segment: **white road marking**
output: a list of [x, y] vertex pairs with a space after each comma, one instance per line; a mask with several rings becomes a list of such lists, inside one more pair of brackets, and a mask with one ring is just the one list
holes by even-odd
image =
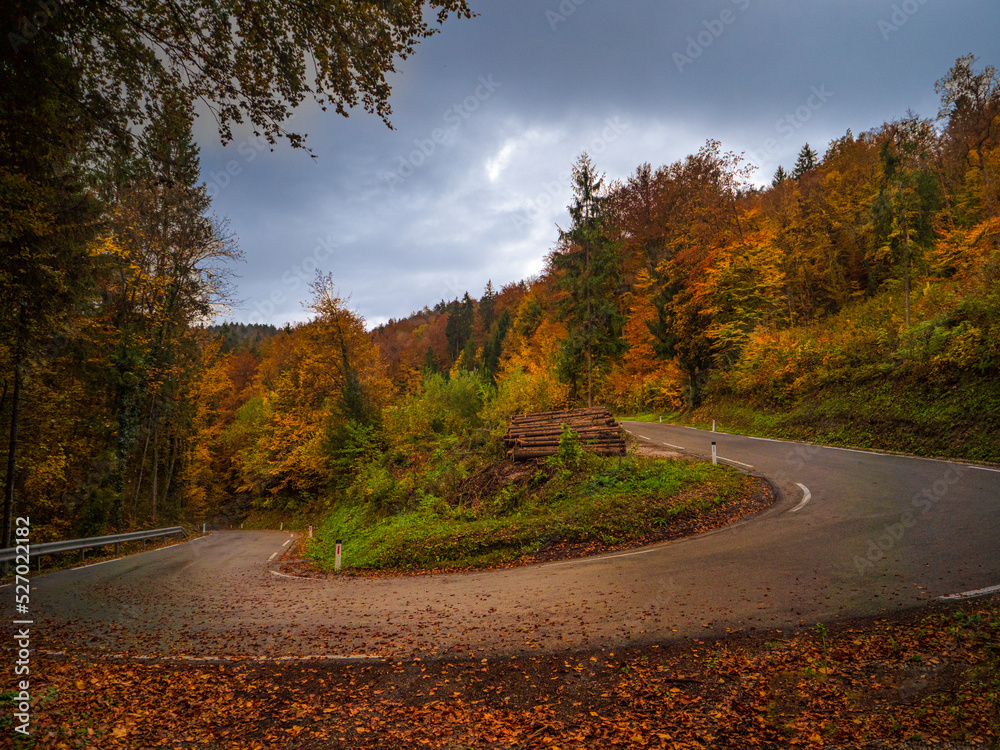
[[272, 561], [279, 553], [277, 552], [275, 552], [269, 557], [268, 562]]
[[288, 545], [292, 540], [293, 539], [289, 539], [282, 545], [283, 547]]
[[[63, 569], [62, 571], [48, 571], [40, 573], [35, 572], [34, 578], [45, 576], [55, 572], [70, 572], [80, 570], [126, 559], [141, 554], [149, 553], [171, 548], [189, 542], [185, 541], [163, 547], [150, 550], [144, 550], [140, 552], [127, 553], [119, 557], [75, 567]], [[13, 583], [0, 585], [0, 588], [14, 585]], [[200, 537], [190, 541], [197, 541], [206, 537]]]
[[[34, 572], [33, 578], [50, 575], [51, 573], [58, 572], [69, 572], [76, 571], [105, 564], [119, 561], [131, 556], [133, 555], [127, 555], [119, 558], [115, 558], [85, 565], [72, 568], [63, 569], [62, 571], [49, 571], [41, 573]], [[1, 585], [0, 588], [13, 585], [13, 583]]]
[[742, 466], [751, 469], [755, 468], [753, 466], [736, 460], [720, 457], [719, 456], [717, 460], [724, 461]]
[[[652, 442], [656, 442], [657, 441], [653, 438], [633, 432], [627, 428], [621, 428], [630, 434]], [[661, 442], [660, 444], [673, 448], [680, 450], [685, 450], [683, 447], [670, 444], [665, 442]]]
[[684, 447], [675, 445], [668, 443], [664, 442], [663, 445], [679, 450], [686, 450]]
[[[792, 445], [809, 445], [817, 448], [891, 458], [910, 459], [951, 464], [965, 468], [991, 472], [1000, 473], [1000, 469], [945, 459], [906, 455], [857, 449], [811, 443], [774, 439], [745, 435], [731, 435], [734, 437], [765, 442], [780, 443]], [[695, 428], [682, 425], [671, 425], [702, 432], [710, 432], [699, 428]], [[714, 433], [718, 435], [727, 433]]]
[[[730, 435], [738, 438], [744, 438], [752, 440], [756, 440], [760, 441], [778, 443], [787, 443], [798, 444], [791, 441], [788, 441], [776, 439], [772, 439], [752, 436], [740, 435]], [[725, 433], [715, 433], [718, 434], [727, 434]], [[820, 447], [826, 447], [825, 445]]]
[[538, 567], [552, 567], [573, 564], [580, 564], [594, 562], [598, 562], [610, 559], [642, 555], [657, 551], [659, 548], [648, 549], [632, 552], [597, 557], [579, 558], [565, 561], [545, 564]]
[[271, 570], [270, 572], [271, 574], [279, 577], [283, 577], [296, 580], [317, 580], [319, 581], [330, 580], [325, 578], [319, 578], [307, 576], [299, 576], [291, 575], [279, 572], [280, 571]]
[[990, 586], [990, 587], [943, 596], [939, 596], [938, 600], [942, 601], [953, 600], [958, 600], [976, 597], [985, 595], [1000, 591], [1000, 585]]
[[[107, 560], [76, 567], [67, 569], [69, 571], [83, 570], [84, 569], [118, 561], [126, 558], [123, 557], [121, 558], [114, 558]], [[128, 555], [124, 557], [129, 557], [132, 555]], [[150, 551], [156, 551], [155, 549]], [[46, 575], [44, 572], [42, 575]]]
[[802, 501], [794, 508], [789, 512], [796, 512], [802, 508], [810, 501], [811, 497], [811, 493], [807, 487], [801, 483], [797, 483], [797, 486], [803, 490], [804, 495]]
[[148, 550], [149, 552], [153, 552], [160, 551], [171, 548], [187, 542], [180, 542], [175, 544], [164, 547], [156, 548], [152, 550]]

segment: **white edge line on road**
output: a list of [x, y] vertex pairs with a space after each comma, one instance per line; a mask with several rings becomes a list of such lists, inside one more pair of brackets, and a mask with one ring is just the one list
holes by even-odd
[[580, 564], [594, 562], [598, 562], [618, 558], [642, 555], [657, 551], [659, 548], [648, 549], [632, 552], [597, 557], [581, 558], [559, 562], [551, 563], [539, 566], [543, 568], [574, 564]]
[[797, 483], [797, 486], [801, 488], [804, 494], [801, 502], [794, 508], [789, 512], [796, 512], [802, 508], [810, 501], [811, 497], [811, 493], [807, 487], [801, 483]]
[[[125, 556], [88, 564], [71, 568], [64, 569], [60, 571], [50, 571], [39, 574], [36, 572], [34, 577], [45, 576], [55, 572], [69, 572], [81, 570], [88, 568], [115, 562], [132, 556], [133, 555], [127, 555]], [[1, 585], [0, 588], [2, 588], [13, 585], [13, 583]]]
[[[788, 441], [743, 435], [731, 435], [727, 433], [717, 432], [714, 434], [724, 434], [729, 436], [767, 442], [780, 443], [784, 443], [799, 444], [792, 441]], [[830, 447], [828, 446], [818, 446], [821, 447]], [[707, 432], [709, 431], [705, 430], [703, 431]]]
[[[719, 434], [759, 441], [795, 445], [812, 445], [818, 448], [893, 458], [901, 458], [952, 464], [970, 469], [991, 472], [1000, 473], [1000, 468], [995, 468], [941, 458], [933, 458], [863, 450], [846, 448], [835, 446], [774, 439], [745, 435], [732, 435], [718, 431], [712, 434]], [[669, 426], [709, 433], [709, 430], [683, 425], [677, 425], [672, 424]]]
[[755, 468], [751, 465], [735, 460], [722, 457], [718, 457], [718, 460], [739, 465], [745, 467], [749, 469]]
[[272, 570], [268, 571], [273, 575], [277, 576], [291, 579], [296, 580], [311, 580], [324, 581], [329, 579], [324, 578], [320, 578], [305, 576], [299, 576], [291, 575]]
[[[188, 542], [178, 542], [178, 543], [164, 547], [157, 548], [147, 551], [152, 552], [160, 551], [174, 547]], [[120, 557], [115, 559], [121, 559]], [[125, 555], [128, 556], [130, 555]]]
[[285, 541], [282, 545], [283, 547], [288, 545], [292, 540], [290, 539]]
[[268, 562], [272, 561], [279, 553], [277, 552], [275, 552], [269, 557]]
[[[61, 570], [44, 572], [39, 575], [43, 576], [56, 572], [70, 572], [119, 561], [140, 554], [150, 553], [174, 547], [189, 542], [185, 541], [164, 547], [150, 550], [145, 550], [98, 562]], [[14, 584], [12, 583], [0, 585], [0, 589]], [[191, 541], [207, 538], [207, 536], [197, 538]]]
[[[634, 433], [630, 430], [626, 428], [622, 427], [626, 432], [651, 442], [656, 442], [656, 440], [647, 436], [636, 433]], [[659, 443], [665, 446], [679, 450], [686, 450], [683, 447], [664, 442]]]
[[[107, 560], [98, 562], [76, 567], [67, 569], [67, 570], [71, 571], [80, 570], [105, 564], [115, 562], [125, 558], [114, 558]], [[132, 555], [128, 555], [125, 557], [129, 557]], [[154, 549], [149, 551], [155, 551]], [[44, 573], [41, 575], [45, 575]]]
[[1000, 591], [1000, 585], [990, 586], [990, 587], [943, 596], [936, 597], [941, 601], [966, 599], [985, 595]]

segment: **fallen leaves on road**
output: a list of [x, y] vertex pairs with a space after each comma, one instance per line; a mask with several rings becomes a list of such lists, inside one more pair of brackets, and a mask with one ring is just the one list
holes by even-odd
[[34, 655], [32, 696], [32, 748], [235, 748], [255, 750], [282, 748], [594, 748], [823, 747], [857, 747], [874, 740], [961, 740], [972, 745], [995, 742], [1000, 733], [1000, 599], [805, 631], [736, 637], [718, 641], [651, 645], [635, 650], [447, 661], [398, 660], [363, 663], [155, 663], [78, 653], [61, 656]]

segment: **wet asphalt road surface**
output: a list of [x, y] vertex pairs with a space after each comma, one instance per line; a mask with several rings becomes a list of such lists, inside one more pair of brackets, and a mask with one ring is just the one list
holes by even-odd
[[707, 638], [735, 631], [790, 629], [917, 606], [947, 596], [1000, 585], [1000, 471], [947, 462], [893, 456], [726, 435], [670, 425], [624, 423], [638, 439], [708, 458], [714, 439], [720, 461], [769, 478], [779, 490], [780, 501], [759, 516], [721, 530], [649, 548], [589, 558], [488, 572], [388, 578], [295, 579], [276, 574], [276, 557], [293, 538], [286, 532], [219, 531], [200, 539], [106, 563], [40, 576], [30, 582], [34, 631], [48, 649], [81, 648], [133, 656], [203, 658], [481, 657], [596, 648], [687, 638]]

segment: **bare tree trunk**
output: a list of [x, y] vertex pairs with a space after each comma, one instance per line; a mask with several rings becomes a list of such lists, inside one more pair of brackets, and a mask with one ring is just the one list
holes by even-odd
[[989, 216], [992, 217], [996, 215], [996, 207], [992, 195], [989, 176], [989, 170], [987, 169], [983, 147], [986, 141], [981, 141], [976, 150], [978, 158], [978, 166], [980, 171], [983, 184], [983, 194], [988, 212]]
[[16, 462], [16, 451], [18, 443], [18, 432], [20, 413], [20, 399], [23, 376], [23, 362], [26, 315], [26, 309], [23, 303], [20, 307], [17, 340], [14, 355], [14, 382], [13, 387], [5, 487], [3, 513], [2, 547], [11, 547], [13, 526], [13, 509]]
[[904, 289], [905, 311], [905, 325], [908, 329], [910, 325], [910, 252], [908, 240], [908, 227], [906, 211], [906, 207], [904, 203], [903, 224], [903, 236], [904, 248], [903, 252], [904, 268]]
[[174, 473], [178, 452], [177, 446], [178, 442], [177, 438], [170, 439], [170, 456], [168, 472], [165, 479], [165, 483], [162, 500], [162, 507], [166, 507]]
[[592, 345], [594, 333], [593, 331], [592, 308], [592, 292], [590, 274], [590, 251], [589, 242], [585, 247], [585, 269], [586, 277], [585, 286], [587, 297], [587, 320], [585, 324], [585, 329], [587, 333], [587, 400], [588, 408], [592, 407]]
[[20, 411], [20, 395], [22, 382], [22, 365], [19, 360], [15, 365], [15, 371], [8, 449], [8, 456], [4, 498], [3, 531], [2, 546], [6, 548], [12, 546], [13, 509], [14, 489], [16, 465], [16, 450], [18, 442], [18, 431]]
[[587, 355], [587, 367], [588, 385], [587, 383], [588, 408], [592, 408], [592, 355], [591, 342], [588, 340]]
[[151, 518], [155, 520], [157, 516], [158, 478], [158, 439], [157, 430], [158, 424], [154, 421], [152, 438], [153, 442], [153, 458], [151, 496]]
[[149, 439], [150, 437], [148, 427], [142, 455], [139, 465], [139, 472], [136, 483], [135, 491], [133, 496], [132, 509], [133, 518], [137, 517], [138, 513], [138, 503], [144, 472], [145, 462], [149, 445]]
[[133, 498], [133, 516], [137, 516], [139, 498], [145, 466], [145, 462], [148, 450], [151, 432], [153, 428], [149, 426], [154, 424], [155, 406], [155, 400], [151, 403], [147, 424], [146, 435], [142, 457], [139, 466], [139, 473]]

